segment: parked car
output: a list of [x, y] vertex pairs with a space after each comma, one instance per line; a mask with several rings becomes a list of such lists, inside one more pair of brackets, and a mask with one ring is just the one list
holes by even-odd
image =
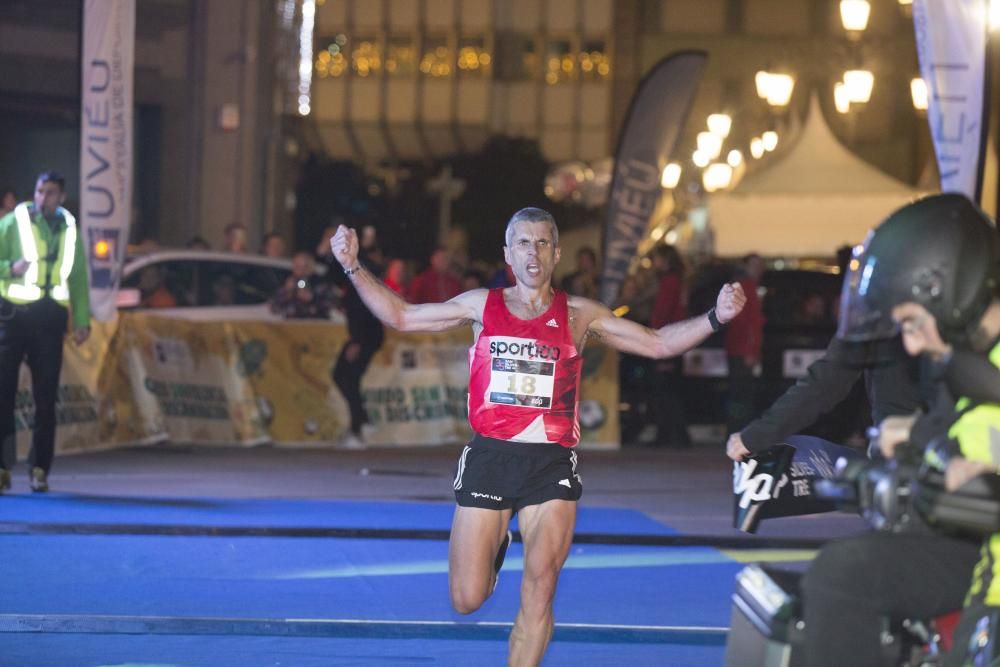
[[[836, 328], [842, 278], [832, 266], [821, 264], [792, 268], [780, 261], [770, 261], [761, 281], [759, 293], [765, 318], [761, 365], [756, 371], [755, 414], [761, 414], [798, 379], [804, 376], [812, 362], [823, 356]], [[686, 353], [683, 359], [684, 387], [681, 395], [689, 425], [725, 425], [728, 368], [723, 331], [712, 335], [700, 346]], [[804, 432], [842, 442], [852, 435], [863, 431], [870, 418], [863, 383], [859, 381], [845, 400]], [[689, 280], [689, 312], [694, 313], [705, 312], [712, 306], [722, 285], [735, 279], [737, 271], [731, 262], [718, 262], [701, 268]], [[647, 415], [622, 414], [623, 432], [630, 419], [650, 420]], [[649, 412], [637, 401], [623, 399], [623, 404], [643, 412]], [[643, 379], [629, 378], [642, 388], [644, 382], [656, 382], [655, 375]]]
[[[283, 258], [272, 258], [256, 255], [180, 249], [155, 250], [128, 258], [125, 264], [118, 296], [118, 309], [141, 309], [154, 308], [161, 313], [196, 319], [275, 319], [269, 308], [269, 300], [292, 272], [292, 260]], [[325, 273], [325, 266], [317, 265], [315, 272], [318, 277]]]

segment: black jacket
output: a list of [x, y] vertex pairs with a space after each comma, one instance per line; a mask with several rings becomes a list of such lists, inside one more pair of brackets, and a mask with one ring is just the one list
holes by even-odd
[[806, 377], [800, 379], [781, 396], [764, 414], [741, 431], [742, 442], [753, 453], [759, 453], [779, 443], [785, 438], [810, 426], [822, 415], [830, 410], [846, 397], [857, 380], [863, 375], [870, 404], [873, 422], [877, 424], [887, 416], [911, 414], [927, 405], [920, 384], [919, 360], [908, 356], [902, 346], [901, 338], [897, 337], [891, 343], [891, 361], [868, 369], [852, 368], [835, 361], [838, 356], [837, 347], [842, 344], [836, 337], [832, 340], [825, 355], [808, 368]]
[[[369, 310], [339, 263], [332, 255], [318, 257], [327, 267], [326, 277], [343, 290], [343, 303], [350, 340], [375, 349], [380, 347], [384, 339], [384, 326]], [[358, 258], [359, 262], [370, 272], [377, 277], [381, 277], [382, 267], [369, 259], [366, 253], [360, 252]]]

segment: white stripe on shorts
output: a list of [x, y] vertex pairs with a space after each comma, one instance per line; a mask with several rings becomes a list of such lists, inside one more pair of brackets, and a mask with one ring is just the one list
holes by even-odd
[[457, 473], [453, 485], [454, 490], [461, 490], [462, 486], [462, 478], [465, 468], [467, 455], [471, 448], [468, 444], [464, 448], [459, 460]]

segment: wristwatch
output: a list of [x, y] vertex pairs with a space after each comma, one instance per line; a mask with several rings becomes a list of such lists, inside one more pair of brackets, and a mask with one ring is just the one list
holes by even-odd
[[708, 311], [707, 316], [711, 327], [714, 332], [719, 332], [724, 325], [718, 320], [716, 313], [716, 308], [714, 307]]

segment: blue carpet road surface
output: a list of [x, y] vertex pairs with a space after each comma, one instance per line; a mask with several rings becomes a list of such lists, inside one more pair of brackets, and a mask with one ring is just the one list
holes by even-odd
[[[453, 510], [452, 504], [269, 500], [119, 498], [57, 494], [7, 497], [0, 504], [0, 645], [0, 665], [503, 665], [508, 631], [517, 611], [522, 553], [520, 542], [512, 544], [496, 592], [477, 613], [461, 617], [450, 608], [447, 590], [447, 541], [418, 531], [448, 531]], [[640, 546], [624, 544], [573, 544], [555, 600], [556, 634], [544, 665], [721, 665], [734, 576], [742, 566], [713, 548]], [[674, 531], [636, 511], [582, 506], [576, 532], [614, 534], [671, 535]], [[268, 535], [268, 528], [417, 530], [415, 540], [403, 532], [391, 538]], [[170, 533], [177, 526], [255, 529], [225, 535]]]

